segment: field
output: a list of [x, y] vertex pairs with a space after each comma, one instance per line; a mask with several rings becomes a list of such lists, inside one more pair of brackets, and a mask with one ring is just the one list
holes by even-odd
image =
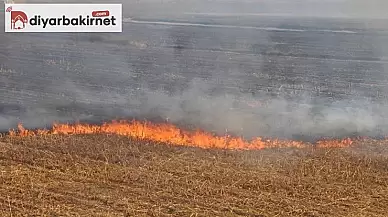
[[51, 135], [24, 137], [14, 136], [3, 136], [0, 140], [0, 216], [7, 216], [115, 216], [385, 216], [388, 210], [388, 147], [386, 141], [360, 141], [349, 148], [339, 149], [310, 148], [298, 149], [272, 149], [256, 151], [240, 151], [191, 148], [170, 145], [106, 134], [94, 135]]
[[[388, 139], [378, 140], [366, 139], [352, 140], [347, 137], [385, 138], [388, 129], [388, 52], [388, 35], [386, 19], [367, 19], [323, 17], [283, 16], [291, 11], [296, 15], [306, 8], [313, 15], [312, 8], [303, 3], [273, 1], [276, 13], [268, 13], [262, 2], [246, 1], [199, 1], [130, 1], [123, 3], [123, 32], [119, 34], [69, 33], [0, 34], [0, 132], [6, 132], [22, 123], [21, 133], [0, 134], [0, 216], [235, 216], [388, 216]], [[106, 121], [137, 119], [139, 124], [83, 125], [55, 127], [55, 123], [79, 123], [100, 124]], [[307, 143], [330, 137], [344, 139], [313, 144]], [[198, 127], [208, 133], [181, 133]], [[313, 2], [318, 10], [330, 4]], [[170, 123], [175, 125], [144, 124], [143, 120], [152, 123]], [[249, 140], [258, 136], [276, 140]], [[281, 15], [281, 4], [286, 11]], [[256, 150], [239, 150], [243, 147]], [[53, 130], [30, 130], [46, 128]], [[6, 28], [1, 21], [0, 28]]]
[[[235, 134], [246, 136], [286, 137], [290, 138], [330, 136], [341, 137], [356, 134], [371, 136], [380, 136], [378, 130], [388, 131], [387, 100], [387, 47], [388, 33], [383, 29], [387, 26], [372, 22], [378, 27], [366, 29], [364, 21], [336, 19], [307, 19], [246, 16], [241, 18], [198, 15], [194, 16], [184, 15], [172, 18], [159, 16], [152, 18], [133, 17], [133, 21], [124, 21], [122, 34], [67, 33], [61, 34], [0, 34], [0, 132], [16, 126], [21, 120], [27, 128], [43, 128], [55, 122], [97, 122], [115, 119], [142, 118], [150, 119], [155, 118], [167, 119], [175, 123], [183, 123], [224, 134], [225, 129]], [[247, 104], [268, 104], [260, 110]], [[337, 116], [343, 117], [339, 122]]]

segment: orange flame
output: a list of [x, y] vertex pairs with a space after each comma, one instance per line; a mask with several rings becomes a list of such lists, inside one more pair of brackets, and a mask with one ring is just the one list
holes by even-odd
[[[265, 140], [259, 137], [249, 141], [247, 141], [239, 137], [233, 137], [229, 135], [222, 136], [218, 136], [199, 130], [192, 132], [183, 130], [169, 123], [160, 124], [156, 124], [148, 122], [130, 121], [113, 121], [111, 122], [100, 125], [82, 124], [54, 124], [51, 130], [42, 129], [40, 130], [27, 130], [20, 123], [18, 126], [18, 131], [12, 130], [9, 132], [10, 136], [16, 136], [21, 137], [54, 134], [62, 134], [66, 135], [79, 134], [115, 134], [134, 138], [145, 139], [152, 141], [167, 143], [173, 145], [206, 148], [236, 149], [253, 150], [257, 150], [267, 148], [283, 148], [290, 147], [301, 148], [308, 147], [309, 144], [297, 141], [277, 140]], [[325, 148], [332, 147], [347, 147], [352, 145], [353, 141], [349, 138], [342, 140], [327, 140], [319, 141], [316, 146]]]

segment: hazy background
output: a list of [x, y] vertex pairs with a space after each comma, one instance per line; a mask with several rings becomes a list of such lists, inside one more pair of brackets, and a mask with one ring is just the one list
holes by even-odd
[[[336, 17], [347, 18], [351, 17], [364, 18], [380, 18], [384, 19], [388, 18], [386, 11], [388, 6], [388, 2], [383, 0], [371, 0], [367, 1], [363, 0], [281, 0], [242, 0], [238, 1], [234, 0], [127, 0], [129, 1], [111, 0], [107, 1], [99, 0], [85, 0], [84, 3], [122, 3], [124, 8], [124, 14], [141, 18], [166, 15], [171, 16], [178, 16], [187, 13], [206, 13], [229, 14], [240, 14], [246, 16], [258, 16], [262, 14], [273, 16], [291, 16], [314, 17]], [[75, 0], [69, 1], [49, 1], [27, 0], [13, 0], [17, 3], [79, 3]]]
[[[215, 1], [187, 0], [181, 1], [157, 0], [122, 1], [125, 21], [122, 34], [10, 34], [0, 33], [0, 66], [0, 129], [4, 131], [15, 127], [19, 121], [29, 128], [49, 126], [53, 121], [71, 122], [76, 121], [99, 122], [105, 120], [132, 118], [168, 121], [186, 127], [197, 127], [221, 134], [226, 132], [246, 137], [263, 136], [303, 139], [357, 135], [382, 136], [388, 131], [387, 114], [388, 18], [386, 1], [347, 1], [341, 0], [311, 1]], [[106, 3], [106, 1], [88, 1], [96, 3]], [[46, 1], [26, 1], [42, 3]]]

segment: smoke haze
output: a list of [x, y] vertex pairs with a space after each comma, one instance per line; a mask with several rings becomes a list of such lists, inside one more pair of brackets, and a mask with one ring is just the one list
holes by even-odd
[[0, 33], [0, 75], [1, 81], [0, 130], [8, 130], [21, 121], [28, 128], [49, 126], [53, 121], [65, 122], [82, 121], [94, 122], [119, 118], [156, 119], [168, 121], [179, 125], [205, 129], [219, 134], [230, 133], [249, 138], [257, 136], [303, 139], [359, 135], [380, 136], [388, 133], [387, 94], [388, 39], [387, 14], [382, 10], [387, 3], [383, 1], [354, 1], [336, 0], [316, 1], [310, 0], [296, 1], [187, 1], [150, 0], [146, 1], [131, 1], [124, 3], [124, 15], [127, 19], [120, 34], [33, 34], [13, 35]]

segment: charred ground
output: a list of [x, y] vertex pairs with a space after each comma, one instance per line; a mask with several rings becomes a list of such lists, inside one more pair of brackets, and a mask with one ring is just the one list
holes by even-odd
[[134, 16], [132, 20], [126, 19], [123, 25], [123, 32], [119, 34], [44, 33], [28, 34], [0, 34], [0, 131], [6, 131], [21, 122], [28, 128], [43, 128], [55, 122], [100, 122], [104, 120], [135, 118], [168, 119], [175, 124], [183, 123], [222, 134], [226, 131], [246, 137], [264, 136], [296, 139], [320, 137], [344, 137], [356, 135], [379, 136], [388, 133], [387, 66], [387, 24], [381, 20], [372, 20], [325, 18], [304, 18], [267, 16], [214, 16], [203, 14], [190, 15], [184, 14], [171, 17], [159, 15], [152, 17]]

